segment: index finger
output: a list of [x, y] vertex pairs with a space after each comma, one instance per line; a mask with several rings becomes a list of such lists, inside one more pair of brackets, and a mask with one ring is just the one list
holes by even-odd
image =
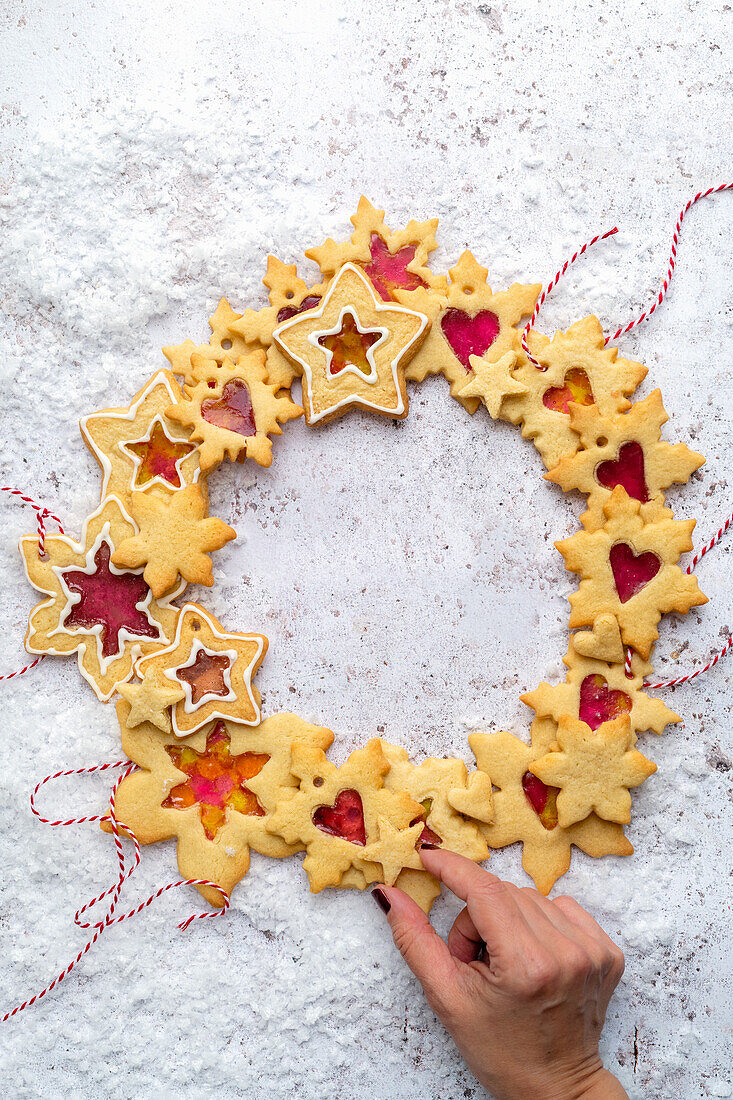
[[424, 866], [465, 903], [476, 930], [484, 941], [490, 956], [506, 954], [509, 945], [516, 947], [519, 939], [531, 938], [531, 931], [515, 899], [513, 889], [496, 876], [480, 867], [466, 857], [450, 851], [441, 849], [426, 849], [422, 847], [419, 852]]

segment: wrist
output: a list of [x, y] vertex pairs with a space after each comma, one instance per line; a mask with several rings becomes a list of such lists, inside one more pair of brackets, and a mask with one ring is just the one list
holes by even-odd
[[543, 1089], [543, 1100], [628, 1100], [627, 1094], [618, 1079], [599, 1063], [594, 1069], [589, 1068], [567, 1076], [561, 1081], [550, 1083]]

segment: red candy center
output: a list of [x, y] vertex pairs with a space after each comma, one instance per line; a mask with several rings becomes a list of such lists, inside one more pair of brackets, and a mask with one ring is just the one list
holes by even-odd
[[279, 324], [301, 313], [311, 309], [318, 305], [321, 299], [319, 295], [310, 295], [305, 297], [299, 306], [284, 306], [278, 311], [277, 318], [277, 323]]
[[94, 557], [95, 571], [91, 575], [81, 570], [70, 570], [63, 573], [63, 579], [68, 591], [81, 594], [81, 600], [69, 609], [62, 626], [71, 631], [76, 627], [91, 628], [101, 624], [101, 646], [103, 657], [110, 657], [120, 652], [121, 646], [119, 635], [123, 629], [134, 635], [155, 639], [160, 638], [159, 626], [150, 623], [146, 614], [136, 606], [144, 602], [150, 591], [142, 576], [129, 572], [113, 573], [110, 568], [111, 549], [108, 543], [102, 542]]
[[366, 833], [362, 800], [358, 792], [352, 789], [340, 791], [333, 806], [320, 806], [314, 811], [312, 819], [317, 828], [324, 832], [361, 846], [366, 846]]
[[230, 755], [230, 740], [223, 722], [218, 722], [208, 736], [204, 752], [199, 752], [189, 746], [167, 745], [166, 750], [176, 768], [188, 776], [187, 780], [173, 787], [161, 807], [183, 810], [199, 804], [201, 819], [207, 839], [214, 840], [220, 828], [226, 823], [228, 809], [247, 815], [264, 816], [266, 812], [254, 794], [245, 786], [245, 782], [258, 774], [270, 758], [267, 754], [247, 752], [234, 756]]
[[595, 472], [596, 479], [601, 486], [612, 490], [616, 485], [621, 485], [630, 497], [644, 503], [649, 501], [648, 489], [645, 479], [644, 452], [640, 444], [635, 441], [630, 441], [623, 444], [620, 449], [616, 460], [607, 460], [599, 464]]
[[135, 488], [144, 487], [158, 476], [175, 488], [182, 487], [182, 481], [177, 465], [179, 461], [195, 450], [194, 445], [169, 439], [161, 423], [156, 420], [146, 441], [125, 443], [125, 448], [140, 460], [135, 475]]
[[623, 691], [616, 689], [609, 689], [608, 684], [604, 677], [598, 674], [591, 674], [584, 678], [580, 686], [579, 718], [594, 731], [605, 722], [631, 712], [632, 706], [631, 697]]
[[391, 254], [384, 240], [376, 233], [371, 236], [370, 246], [371, 260], [363, 269], [382, 299], [386, 301], [394, 300], [395, 289], [413, 290], [426, 285], [418, 275], [408, 270], [408, 265], [415, 258], [416, 249], [415, 245], [408, 245]]
[[201, 414], [204, 420], [215, 426], [223, 428], [246, 437], [254, 436], [257, 430], [250, 393], [245, 381], [238, 379], [234, 379], [226, 384], [219, 399], [207, 399], [201, 403]]
[[522, 786], [527, 800], [539, 818], [543, 827], [549, 831], [555, 828], [558, 823], [558, 815], [556, 801], [559, 789], [545, 784], [531, 772], [527, 771], [522, 778]]
[[374, 331], [360, 332], [354, 316], [348, 312], [344, 314], [340, 332], [329, 335], [321, 336], [318, 340], [319, 345], [330, 351], [332, 355], [329, 370], [331, 376], [340, 375], [347, 367], [352, 366], [367, 377], [372, 374], [372, 367], [367, 357], [367, 352], [381, 337], [381, 333]]
[[567, 371], [564, 378], [564, 384], [560, 387], [552, 387], [546, 390], [542, 398], [544, 406], [553, 411], [569, 414], [569, 404], [573, 402], [582, 406], [588, 406], [594, 404], [594, 399], [589, 379], [585, 371], [581, 368], [576, 367]]
[[454, 354], [467, 372], [471, 372], [470, 355], [482, 356], [499, 335], [500, 325], [498, 317], [489, 310], [481, 310], [473, 316], [457, 308], [450, 308], [442, 315], [441, 328], [444, 336]]
[[661, 567], [661, 561], [653, 552], [649, 551], [636, 556], [631, 547], [625, 543], [618, 543], [611, 547], [609, 558], [617, 591], [621, 602], [627, 602], [645, 587], [656, 575]]
[[[425, 824], [419, 837], [416, 843], [416, 849], [425, 843], [437, 846], [442, 846], [442, 838], [429, 827]], [[421, 803], [424, 813], [410, 822], [411, 827], [415, 825], [420, 821], [426, 821], [427, 816], [431, 813], [433, 800], [430, 798], [426, 798]]]
[[191, 701], [194, 706], [206, 695], [226, 696], [229, 691], [225, 681], [224, 674], [229, 669], [231, 662], [229, 657], [223, 654], [219, 655], [211, 655], [202, 649], [198, 652], [194, 661], [190, 666], [178, 669], [175, 677], [191, 686]]

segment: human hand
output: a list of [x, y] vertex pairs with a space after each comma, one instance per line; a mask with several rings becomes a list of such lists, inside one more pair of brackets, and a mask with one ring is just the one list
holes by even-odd
[[397, 887], [378, 886], [372, 893], [387, 915], [396, 945], [422, 986], [429, 1004], [446, 1027], [476, 1078], [498, 1100], [619, 1100], [628, 1096], [616, 1078], [604, 1069], [597, 1049], [609, 1001], [625, 967], [623, 953], [574, 899], [562, 896], [550, 901], [534, 890], [504, 882], [457, 853], [420, 849], [425, 867], [467, 904], [453, 924], [446, 945], [416, 903]]

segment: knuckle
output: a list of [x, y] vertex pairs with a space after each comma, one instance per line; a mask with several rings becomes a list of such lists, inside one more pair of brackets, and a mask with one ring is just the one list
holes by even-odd
[[611, 977], [616, 985], [619, 982], [625, 970], [625, 958], [621, 949], [613, 943], [611, 950], [611, 964], [608, 972], [610, 979]]
[[523, 969], [517, 976], [519, 992], [531, 997], [544, 994], [556, 987], [560, 974], [560, 968], [556, 960], [546, 952], [537, 951], [526, 959]]

